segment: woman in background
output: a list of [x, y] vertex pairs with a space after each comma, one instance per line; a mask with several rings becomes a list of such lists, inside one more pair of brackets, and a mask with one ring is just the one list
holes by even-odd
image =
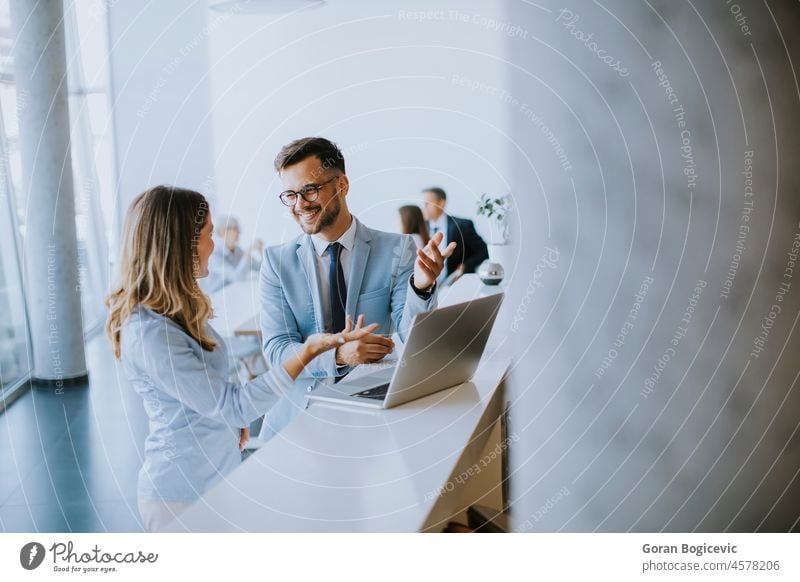
[[414, 205], [406, 205], [399, 208], [401, 231], [404, 234], [410, 234], [414, 239], [418, 249], [422, 249], [429, 242], [430, 238], [427, 224], [419, 207]]
[[208, 275], [208, 261], [214, 247], [212, 221], [206, 199], [198, 192], [159, 185], [136, 197], [127, 214], [121, 261], [121, 285], [106, 299], [109, 310], [106, 332], [130, 382], [143, 399], [150, 431], [145, 443], [144, 462], [138, 481], [138, 506], [146, 531], [157, 531], [206, 491], [214, 481], [232, 471], [241, 461], [241, 450], [249, 432], [242, 429], [269, 410], [304, 368], [315, 357], [347, 341], [358, 339], [377, 328], [377, 324], [365, 327], [361, 316], [355, 330], [350, 319], [344, 333], [312, 335], [285, 363], [243, 385], [230, 381], [231, 362], [224, 342], [207, 321], [213, 315], [208, 297], [200, 290], [197, 279]]

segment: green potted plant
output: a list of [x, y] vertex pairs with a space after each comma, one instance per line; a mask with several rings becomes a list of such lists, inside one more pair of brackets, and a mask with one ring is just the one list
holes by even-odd
[[490, 222], [491, 232], [490, 241], [488, 245], [489, 260], [484, 262], [478, 269], [478, 275], [484, 283], [494, 285], [499, 284], [504, 277], [504, 265], [510, 265], [510, 214], [512, 207], [511, 195], [494, 196], [484, 193], [478, 202], [477, 213], [488, 218]]
[[510, 226], [509, 215], [511, 208], [511, 199], [510, 195], [494, 197], [484, 193], [481, 197], [478, 203], [477, 213], [487, 217], [492, 225], [492, 244], [506, 245], [510, 244]]

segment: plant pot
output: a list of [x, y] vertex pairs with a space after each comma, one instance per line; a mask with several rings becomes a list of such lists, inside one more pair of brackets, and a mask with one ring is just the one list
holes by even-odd
[[500, 284], [504, 278], [505, 274], [504, 269], [502, 265], [487, 259], [480, 265], [477, 271], [479, 279], [486, 285], [490, 285], [492, 286]]
[[513, 264], [512, 249], [512, 245], [508, 244], [489, 244], [488, 247], [489, 260], [494, 263], [498, 263], [508, 270]]

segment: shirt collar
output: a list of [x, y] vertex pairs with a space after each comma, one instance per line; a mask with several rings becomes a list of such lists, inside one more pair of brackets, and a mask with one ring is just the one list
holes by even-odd
[[437, 227], [439, 231], [446, 232], [447, 230], [448, 216], [446, 213], [442, 213], [442, 215], [435, 221], [431, 221], [430, 226], [433, 227]]
[[318, 256], [322, 256], [332, 242], [339, 242], [348, 252], [353, 250], [356, 235], [357, 223], [356, 218], [352, 217], [351, 223], [347, 230], [335, 241], [328, 241], [317, 235], [311, 235], [311, 239]]

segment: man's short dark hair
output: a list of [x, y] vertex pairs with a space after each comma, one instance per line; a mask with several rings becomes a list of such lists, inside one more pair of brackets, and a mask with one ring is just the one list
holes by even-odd
[[426, 188], [423, 192], [430, 192], [434, 194], [436, 198], [440, 201], [446, 201], [447, 197], [445, 192], [442, 188], [436, 187]]
[[316, 156], [325, 170], [333, 168], [345, 173], [345, 162], [342, 152], [334, 142], [321, 137], [307, 137], [295, 140], [284, 146], [275, 158], [274, 165], [275, 171], [279, 172], [288, 167], [303, 161], [309, 157]]

